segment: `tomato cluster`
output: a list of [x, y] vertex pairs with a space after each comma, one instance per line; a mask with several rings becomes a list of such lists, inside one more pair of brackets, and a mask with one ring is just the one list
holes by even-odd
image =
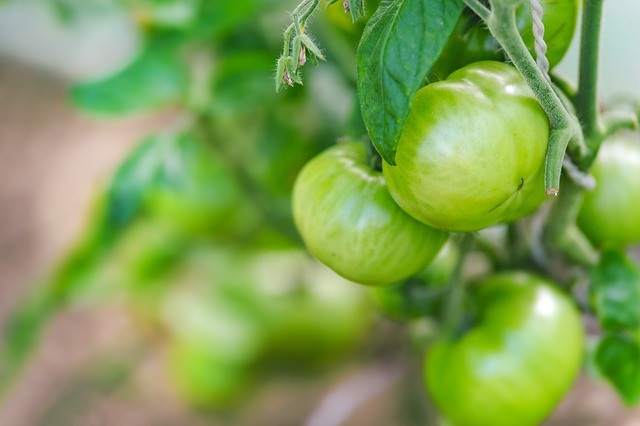
[[[532, 90], [516, 69], [507, 63], [499, 45], [478, 18], [466, 9], [426, 79], [429, 83], [416, 92], [403, 125], [393, 165], [385, 162], [377, 170], [375, 156], [367, 155], [366, 144], [351, 141], [329, 149], [306, 165], [296, 180], [293, 196], [293, 214], [298, 229], [310, 253], [345, 278], [371, 286], [371, 299], [381, 312], [399, 322], [426, 317], [446, 317], [443, 301], [451, 291], [448, 285], [461, 279], [455, 272], [461, 268], [463, 258], [452, 243], [447, 244], [449, 254], [433, 261], [450, 232], [467, 233], [518, 220], [537, 210], [545, 200], [544, 175], [550, 129], [549, 120]], [[570, 388], [581, 367], [584, 342], [582, 319], [571, 298], [549, 281], [528, 272], [496, 272], [476, 282], [466, 296], [465, 309], [456, 326], [437, 337], [425, 356], [425, 381], [436, 406], [452, 425], [535, 425], [544, 420]], [[620, 213], [630, 232], [616, 232], [603, 225], [614, 210], [624, 212], [632, 197], [620, 197], [620, 191], [640, 195], [640, 180], [613, 176], [623, 163], [629, 166], [640, 157], [639, 147], [615, 140], [604, 145], [593, 172], [602, 189], [587, 195], [580, 217], [580, 226], [594, 243], [627, 243], [640, 240], [639, 220]], [[572, 40], [578, 13], [577, 0], [543, 1], [548, 57], [552, 68], [562, 59]], [[525, 43], [533, 53], [532, 18], [527, 4], [517, 9], [518, 28]], [[609, 177], [626, 188], [614, 190], [608, 182]], [[427, 271], [445, 265], [437, 274]]]

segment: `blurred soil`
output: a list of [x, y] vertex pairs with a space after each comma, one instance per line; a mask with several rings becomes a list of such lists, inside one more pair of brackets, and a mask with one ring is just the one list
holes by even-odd
[[[43, 278], [70, 245], [81, 229], [93, 194], [137, 139], [168, 122], [166, 114], [99, 122], [79, 115], [67, 104], [65, 83], [8, 61], [0, 61], [0, 325], [4, 324], [8, 314], [27, 290]], [[81, 307], [60, 315], [50, 326], [43, 343], [22, 379], [0, 409], [0, 426], [56, 425], [92, 426], [97, 425], [139, 426], [174, 425], [300, 425], [327, 391], [359, 371], [360, 367], [351, 367], [316, 380], [297, 384], [284, 381], [271, 384], [247, 404], [247, 409], [234, 419], [211, 419], [193, 414], [179, 404], [167, 388], [157, 351], [140, 346], [127, 315], [115, 309], [90, 309]], [[545, 426], [640, 426], [640, 410], [626, 411], [607, 386], [582, 378]], [[401, 381], [352, 414], [348, 426], [381, 426], [418, 424], [402, 417], [402, 406], [397, 403], [407, 391]], [[119, 374], [127, 375], [128, 380], [117, 380]], [[130, 365], [136, 359], [134, 370], [124, 366]]]

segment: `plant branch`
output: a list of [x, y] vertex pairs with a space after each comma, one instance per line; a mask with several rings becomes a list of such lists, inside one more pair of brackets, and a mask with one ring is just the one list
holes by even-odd
[[512, 62], [532, 89], [548, 117], [551, 127], [550, 131], [545, 173], [545, 185], [547, 195], [557, 195], [559, 189], [562, 166], [567, 145], [580, 158], [587, 155], [588, 149], [584, 142], [580, 125], [576, 118], [570, 114], [529, 52], [518, 31], [516, 24], [515, 7], [512, 3], [499, 0], [491, 0], [491, 12], [485, 21], [490, 31], [501, 45]]
[[488, 19], [491, 12], [487, 7], [478, 0], [464, 0], [465, 5], [474, 11], [474, 12], [485, 21]]
[[217, 138], [212, 129], [217, 127], [224, 128], [228, 135], [232, 138], [239, 137], [239, 132], [233, 125], [222, 120], [215, 121], [213, 117], [205, 115], [199, 116], [194, 125], [195, 131], [201, 135], [224, 159], [230, 166], [236, 178], [241, 184], [245, 191], [249, 200], [253, 205], [263, 216], [270, 223], [284, 235], [297, 244], [302, 244], [302, 240], [292, 223], [273, 211], [273, 207], [269, 199], [264, 195], [264, 191], [260, 186], [247, 169], [246, 165], [223, 144], [217, 142]]
[[597, 108], [598, 63], [599, 55], [599, 45], [603, 0], [585, 0], [583, 8], [581, 38], [579, 80], [578, 92], [575, 99], [577, 111], [583, 127], [586, 141], [592, 155], [579, 163], [583, 168], [587, 168], [593, 160], [603, 137], [603, 131]]
[[449, 283], [450, 293], [445, 312], [443, 329], [446, 337], [455, 336], [461, 323], [464, 301], [465, 283], [462, 277], [462, 271], [466, 256], [471, 250], [475, 243], [475, 236], [471, 233], [464, 233], [459, 235], [461, 238], [459, 244], [460, 253], [456, 265], [454, 273]]
[[582, 189], [571, 180], [567, 180], [564, 184], [563, 196], [558, 198], [552, 208], [549, 217], [550, 218], [544, 231], [543, 238], [545, 245], [560, 252], [570, 260], [578, 264], [590, 266], [596, 263], [598, 258], [598, 253], [578, 228], [575, 221], [582, 203], [583, 193]]

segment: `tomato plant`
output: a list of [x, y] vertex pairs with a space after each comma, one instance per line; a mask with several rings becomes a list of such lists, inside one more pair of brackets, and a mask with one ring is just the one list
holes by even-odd
[[[357, 398], [344, 398], [345, 388], [361, 397], [399, 380], [402, 419], [386, 423], [534, 426], [545, 420], [569, 391], [580, 370], [584, 353], [586, 322], [589, 326], [587, 374], [610, 383], [627, 405], [640, 403], [640, 267], [624, 247], [640, 242], [638, 101], [627, 94], [616, 102], [599, 100], [598, 72], [602, 0], [304, 0], [201, 1], [197, 0], [141, 0], [111, 3], [137, 28], [140, 44], [130, 62], [111, 75], [95, 81], [74, 83], [69, 97], [76, 106], [91, 113], [111, 116], [167, 110], [161, 126], [126, 155], [98, 196], [85, 233], [45, 284], [29, 295], [9, 318], [0, 352], [3, 374], [0, 395], [16, 378], [49, 320], [61, 309], [74, 303], [114, 304], [133, 318], [145, 351], [159, 351], [175, 392], [190, 406], [229, 414], [223, 420], [228, 424], [279, 377], [300, 379], [344, 366], [367, 373], [327, 391], [308, 418], [288, 418], [273, 424], [330, 424], [317, 413], [354, 411], [325, 408], [336, 401], [354, 403]], [[577, 86], [557, 66], [573, 41], [577, 20], [582, 22]], [[426, 385], [435, 409], [425, 415], [422, 389]], [[93, 2], [50, 1], [62, 10]], [[265, 423], [264, 415], [249, 417], [243, 423]], [[47, 419], [46, 423], [69, 424], [76, 420]], [[297, 404], [295, 390], [281, 399]], [[273, 410], [295, 417], [302, 410]], [[276, 3], [290, 9], [288, 15], [273, 8]]]
[[446, 240], [446, 233], [436, 230], [413, 219], [394, 202], [389, 193], [382, 173], [371, 168], [367, 163], [364, 145], [356, 143], [346, 143], [329, 149], [308, 163], [297, 178], [293, 193], [293, 211], [296, 224], [309, 250], [321, 261], [346, 278], [362, 284], [379, 285], [397, 282], [423, 269], [435, 256]]
[[520, 273], [507, 273], [488, 277], [478, 284], [472, 302], [470, 323], [455, 337], [434, 343], [427, 355], [425, 366], [425, 380], [437, 406], [454, 425], [537, 425], [545, 419], [571, 386], [580, 368], [583, 353], [584, 333], [580, 316], [570, 299], [544, 280], [532, 275]]
[[447, 80], [427, 85], [416, 93], [398, 145], [395, 166], [384, 164], [383, 169], [391, 194], [401, 207], [415, 218], [436, 228], [451, 231], [475, 231], [497, 223], [515, 220], [531, 212], [544, 200], [544, 161], [547, 148], [548, 134], [547, 118], [531, 91], [514, 68], [500, 62], [478, 62], [456, 71]]

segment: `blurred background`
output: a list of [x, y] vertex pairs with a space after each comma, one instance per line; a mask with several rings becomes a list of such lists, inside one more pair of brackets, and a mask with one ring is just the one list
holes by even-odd
[[[276, 94], [272, 77], [293, 2], [288, 0], [195, 1], [191, 0], [20, 0], [0, 2], [0, 325], [9, 332], [0, 371], [0, 425], [369, 425], [420, 425], [437, 423], [422, 386], [419, 334], [424, 324], [400, 325], [377, 314], [365, 288], [348, 283], [312, 259], [302, 247], [290, 217], [290, 194], [295, 176], [304, 163], [341, 136], [360, 137], [365, 133], [356, 107], [354, 54], [363, 24], [353, 25], [338, 4], [318, 11], [310, 29], [329, 59], [318, 67], [305, 66], [305, 84]], [[603, 100], [640, 96], [639, 26], [640, 4], [632, 0], [605, 1], [600, 83]], [[626, 410], [607, 386], [582, 377], [546, 425], [640, 426], [640, 410]], [[575, 82], [577, 51], [576, 42], [557, 70]]]

